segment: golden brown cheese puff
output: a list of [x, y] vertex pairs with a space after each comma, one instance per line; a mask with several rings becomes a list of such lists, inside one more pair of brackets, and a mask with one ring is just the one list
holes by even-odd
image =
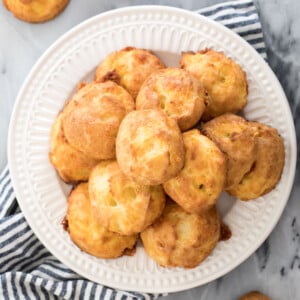
[[177, 120], [179, 126], [182, 131], [185, 131], [195, 125], [199, 120], [205, 108], [205, 103], [207, 102], [206, 93], [201, 83], [188, 72], [182, 69], [176, 68], [166, 68], [153, 72], [146, 80], [140, 90], [136, 99], [136, 109], [161, 109], [169, 116]]
[[217, 244], [220, 236], [220, 216], [215, 206], [206, 211], [201, 214], [193, 214], [185, 212], [182, 208], [172, 201], [168, 201], [161, 217], [153, 224], [140, 234], [146, 253], [160, 265], [168, 267], [176, 267], [193, 268], [200, 264], [213, 250]]
[[228, 193], [242, 200], [249, 200], [257, 198], [271, 191], [276, 185], [280, 178], [284, 166], [285, 154], [284, 144], [276, 129], [257, 122], [249, 122], [256, 132], [257, 146], [256, 158], [249, 172], [245, 174], [245, 175], [239, 184], [227, 190]]
[[101, 81], [112, 80], [123, 86], [135, 99], [141, 86], [146, 78], [154, 71], [165, 67], [164, 63], [160, 61], [160, 59], [148, 50], [131, 47], [127, 47], [112, 53], [107, 56], [97, 67], [95, 76], [95, 80], [100, 82]]
[[121, 256], [126, 251], [134, 248], [137, 240], [137, 235], [123, 236], [119, 234], [111, 232], [104, 228], [92, 214], [90, 201], [88, 191], [88, 183], [81, 183], [71, 192], [68, 198], [68, 203], [66, 219], [67, 221], [69, 234], [72, 240], [81, 250], [97, 257], [106, 258], [115, 258]]
[[226, 171], [226, 160], [224, 155], [214, 142], [209, 139], [205, 136], [201, 134], [199, 130], [194, 129], [184, 133], [183, 136], [186, 152], [185, 153], [185, 163], [184, 167], [178, 175], [163, 184], [165, 192], [186, 211], [192, 213], [200, 213], [215, 204], [217, 199], [224, 187]]
[[187, 70], [200, 80], [209, 95], [208, 104], [203, 114], [202, 119], [206, 121], [227, 112], [237, 113], [239, 111], [247, 104], [247, 92], [248, 94], [247, 82], [245, 73], [238, 64], [224, 55], [223, 53], [207, 49], [207, 50], [196, 52], [198, 53], [188, 52], [182, 53], [180, 64], [182, 68]]
[[15, 17], [24, 21], [35, 23], [44, 22], [49, 20], [53, 18], [61, 12], [66, 6], [69, 2], [69, 0], [3, 0], [3, 3], [7, 9], [13, 13]]
[[110, 159], [115, 157], [115, 142], [120, 123], [126, 114], [135, 108], [134, 100], [126, 90], [112, 81], [108, 81], [103, 83], [97, 83], [93, 82], [85, 85], [76, 92], [71, 100], [65, 108], [63, 115], [63, 128], [67, 140], [73, 147], [91, 157], [98, 160], [103, 159]]
[[183, 167], [184, 163], [184, 147], [181, 133], [176, 121], [169, 117], [162, 110], [152, 110], [140, 110], [129, 113], [123, 120], [120, 126], [116, 143], [116, 156], [121, 169], [126, 175], [141, 185], [158, 185], [177, 175]]
[[50, 161], [54, 167], [55, 167], [63, 181], [70, 183], [73, 183], [81, 181], [87, 181], [92, 168], [99, 162], [92, 158], [77, 150], [70, 145], [65, 138], [62, 126], [62, 112], [56, 118], [51, 130], [50, 147], [50, 151], [49, 155]]
[[225, 114], [215, 118], [204, 124], [201, 129], [203, 133], [216, 143], [221, 150], [226, 154], [227, 160], [227, 175], [225, 189], [231, 188], [239, 183], [247, 172], [250, 170], [256, 158], [257, 145], [254, 128], [243, 118], [230, 113]]
[[161, 186], [146, 186], [137, 184], [125, 176], [121, 171], [116, 161], [103, 161], [96, 166], [91, 173], [89, 180], [89, 192], [94, 215], [104, 227], [111, 231], [126, 235], [129, 235], [140, 232], [155, 221], [162, 213], [165, 203], [165, 196]]
[[267, 296], [259, 292], [255, 291], [251, 292], [250, 292], [240, 297], [238, 300], [270, 300], [272, 299]]

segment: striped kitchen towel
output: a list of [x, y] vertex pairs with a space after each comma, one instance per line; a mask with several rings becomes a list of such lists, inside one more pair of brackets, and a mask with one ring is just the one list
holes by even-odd
[[[66, 267], [53, 256], [46, 249], [35, 236], [23, 216], [18, 206], [11, 181], [8, 167], [6, 167], [0, 176], [0, 296], [1, 299], [109, 299], [129, 300], [130, 299], [155, 299], [161, 296], [157, 294], [136, 293], [117, 290], [91, 282], [81, 277]], [[227, 2], [202, 9], [197, 12], [217, 21], [231, 29], [241, 36], [247, 41], [266, 59], [266, 52], [261, 27], [256, 9], [252, 1], [246, 0], [236, 1]]]

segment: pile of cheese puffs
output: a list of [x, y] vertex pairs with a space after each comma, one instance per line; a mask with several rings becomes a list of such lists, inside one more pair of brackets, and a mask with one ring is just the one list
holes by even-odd
[[71, 239], [82, 250], [97, 257], [114, 258], [124, 255], [133, 255], [137, 241], [140, 238], [147, 254], [161, 266], [192, 268], [200, 264], [224, 237], [224, 226], [216, 206], [220, 193], [224, 191], [244, 201], [253, 200], [271, 191], [279, 181], [284, 164], [285, 153], [283, 141], [276, 129], [258, 122], [249, 121], [237, 114], [247, 105], [248, 88], [246, 74], [238, 64], [222, 53], [210, 49], [182, 53], [179, 67], [168, 67], [150, 50], [127, 47], [106, 56], [98, 65], [92, 82], [78, 84], [78, 89], [57, 116], [51, 131], [50, 160], [62, 180], [75, 186], [69, 194], [65, 223]]

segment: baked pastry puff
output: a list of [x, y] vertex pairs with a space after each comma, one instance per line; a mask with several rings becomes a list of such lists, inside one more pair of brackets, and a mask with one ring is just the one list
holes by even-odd
[[136, 99], [136, 109], [161, 109], [169, 116], [173, 118], [177, 121], [181, 131], [188, 130], [198, 122], [205, 108], [207, 100], [206, 92], [200, 82], [188, 72], [182, 69], [176, 68], [166, 68], [155, 71], [146, 79], [141, 88]]
[[53, 18], [57, 15], [66, 7], [70, 0], [3, 0], [3, 3], [8, 10], [12, 12], [14, 16], [21, 20], [34, 23], [38, 23], [47, 21]]
[[251, 200], [270, 192], [277, 184], [281, 177], [285, 160], [285, 154], [284, 143], [277, 130], [267, 125], [256, 122], [249, 122], [256, 132], [257, 145], [256, 158], [250, 170], [244, 176], [240, 183], [227, 190], [228, 193], [242, 200]]
[[214, 142], [200, 133], [199, 129], [194, 129], [184, 133], [183, 135], [185, 150], [185, 163], [184, 167], [176, 177], [172, 178], [163, 184], [163, 187], [166, 193], [179, 205], [186, 211], [190, 213], [200, 213], [205, 210], [216, 204], [218, 198], [224, 187], [226, 172], [226, 159], [224, 155]]
[[74, 148], [97, 160], [106, 159], [111, 159], [115, 157], [115, 142], [120, 123], [127, 113], [131, 111], [135, 108], [134, 100], [126, 90], [112, 81], [107, 81], [102, 83], [90, 82], [79, 89], [65, 107], [63, 115], [63, 129], [67, 140]]
[[104, 227], [111, 231], [116, 232], [120, 234], [127, 235], [138, 233], [154, 222], [161, 214], [165, 204], [165, 197], [162, 186], [148, 186], [137, 184], [122, 173], [116, 161], [101, 161], [92, 171], [89, 180], [89, 194], [94, 215]]
[[225, 189], [230, 188], [240, 183], [246, 173], [249, 172], [256, 158], [257, 144], [256, 131], [250, 123], [242, 117], [230, 113], [226, 113], [203, 124], [201, 128], [202, 133], [204, 134], [216, 143], [226, 156], [227, 160], [227, 171]]
[[203, 114], [202, 119], [206, 121], [218, 116], [227, 112], [236, 113], [240, 111], [245, 106], [247, 102], [248, 87], [247, 83], [246, 74], [238, 64], [220, 52], [209, 49], [196, 52], [184, 52], [181, 57], [180, 66], [192, 74], [202, 83], [208, 94], [208, 104]]
[[268, 296], [257, 291], [254, 291], [250, 292], [240, 297], [238, 300], [270, 300], [272, 299], [268, 297]]
[[50, 161], [57, 171], [62, 180], [68, 183], [74, 183], [82, 181], [87, 181], [90, 173], [92, 169], [98, 162], [98, 161], [86, 155], [80, 151], [72, 147], [67, 141], [64, 135], [62, 124], [62, 113], [59, 113], [54, 122], [52, 126], [50, 142], [50, 150], [49, 157]]
[[146, 253], [160, 265], [167, 267], [174, 267], [193, 268], [199, 265], [213, 250], [219, 241], [220, 235], [221, 219], [215, 206], [214, 206], [200, 214], [190, 213], [186, 212], [182, 208], [172, 201], [168, 201], [162, 215], [157, 221], [140, 234]]
[[177, 175], [184, 165], [184, 147], [181, 133], [176, 121], [168, 116], [161, 110], [148, 109], [146, 110], [137, 110], [130, 113], [124, 118], [120, 126], [116, 142], [116, 152], [117, 160], [123, 173], [141, 185], [158, 185]]
[[71, 240], [82, 250], [94, 256], [102, 258], [116, 258], [121, 256], [127, 251], [131, 252], [134, 248], [137, 240], [137, 235], [123, 236], [117, 233], [111, 232], [104, 228], [93, 215], [88, 192], [88, 183], [81, 183], [73, 190], [71, 192], [68, 198], [66, 219], [67, 223], [67, 227]]
[[95, 76], [95, 80], [100, 82], [108, 80], [112, 80], [124, 87], [135, 99], [141, 86], [146, 78], [154, 71], [165, 67], [164, 63], [155, 55], [150, 51], [145, 49], [141, 49], [133, 47], [127, 47], [117, 51], [110, 54], [101, 61], [96, 70]]

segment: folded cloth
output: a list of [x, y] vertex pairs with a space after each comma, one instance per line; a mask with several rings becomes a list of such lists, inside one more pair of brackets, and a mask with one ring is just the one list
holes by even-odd
[[[53, 256], [47, 250], [36, 237], [30, 228], [18, 206], [11, 181], [8, 167], [6, 167], [0, 176], [0, 291], [1, 299], [112, 299], [128, 300], [131, 299], [155, 299], [162, 295], [121, 291], [97, 284], [81, 277], [66, 267]], [[261, 26], [255, 6], [251, 0], [235, 1], [227, 2], [202, 9], [196, 12], [215, 20], [226, 26], [236, 32], [247, 41], [266, 59], [266, 53]]]

